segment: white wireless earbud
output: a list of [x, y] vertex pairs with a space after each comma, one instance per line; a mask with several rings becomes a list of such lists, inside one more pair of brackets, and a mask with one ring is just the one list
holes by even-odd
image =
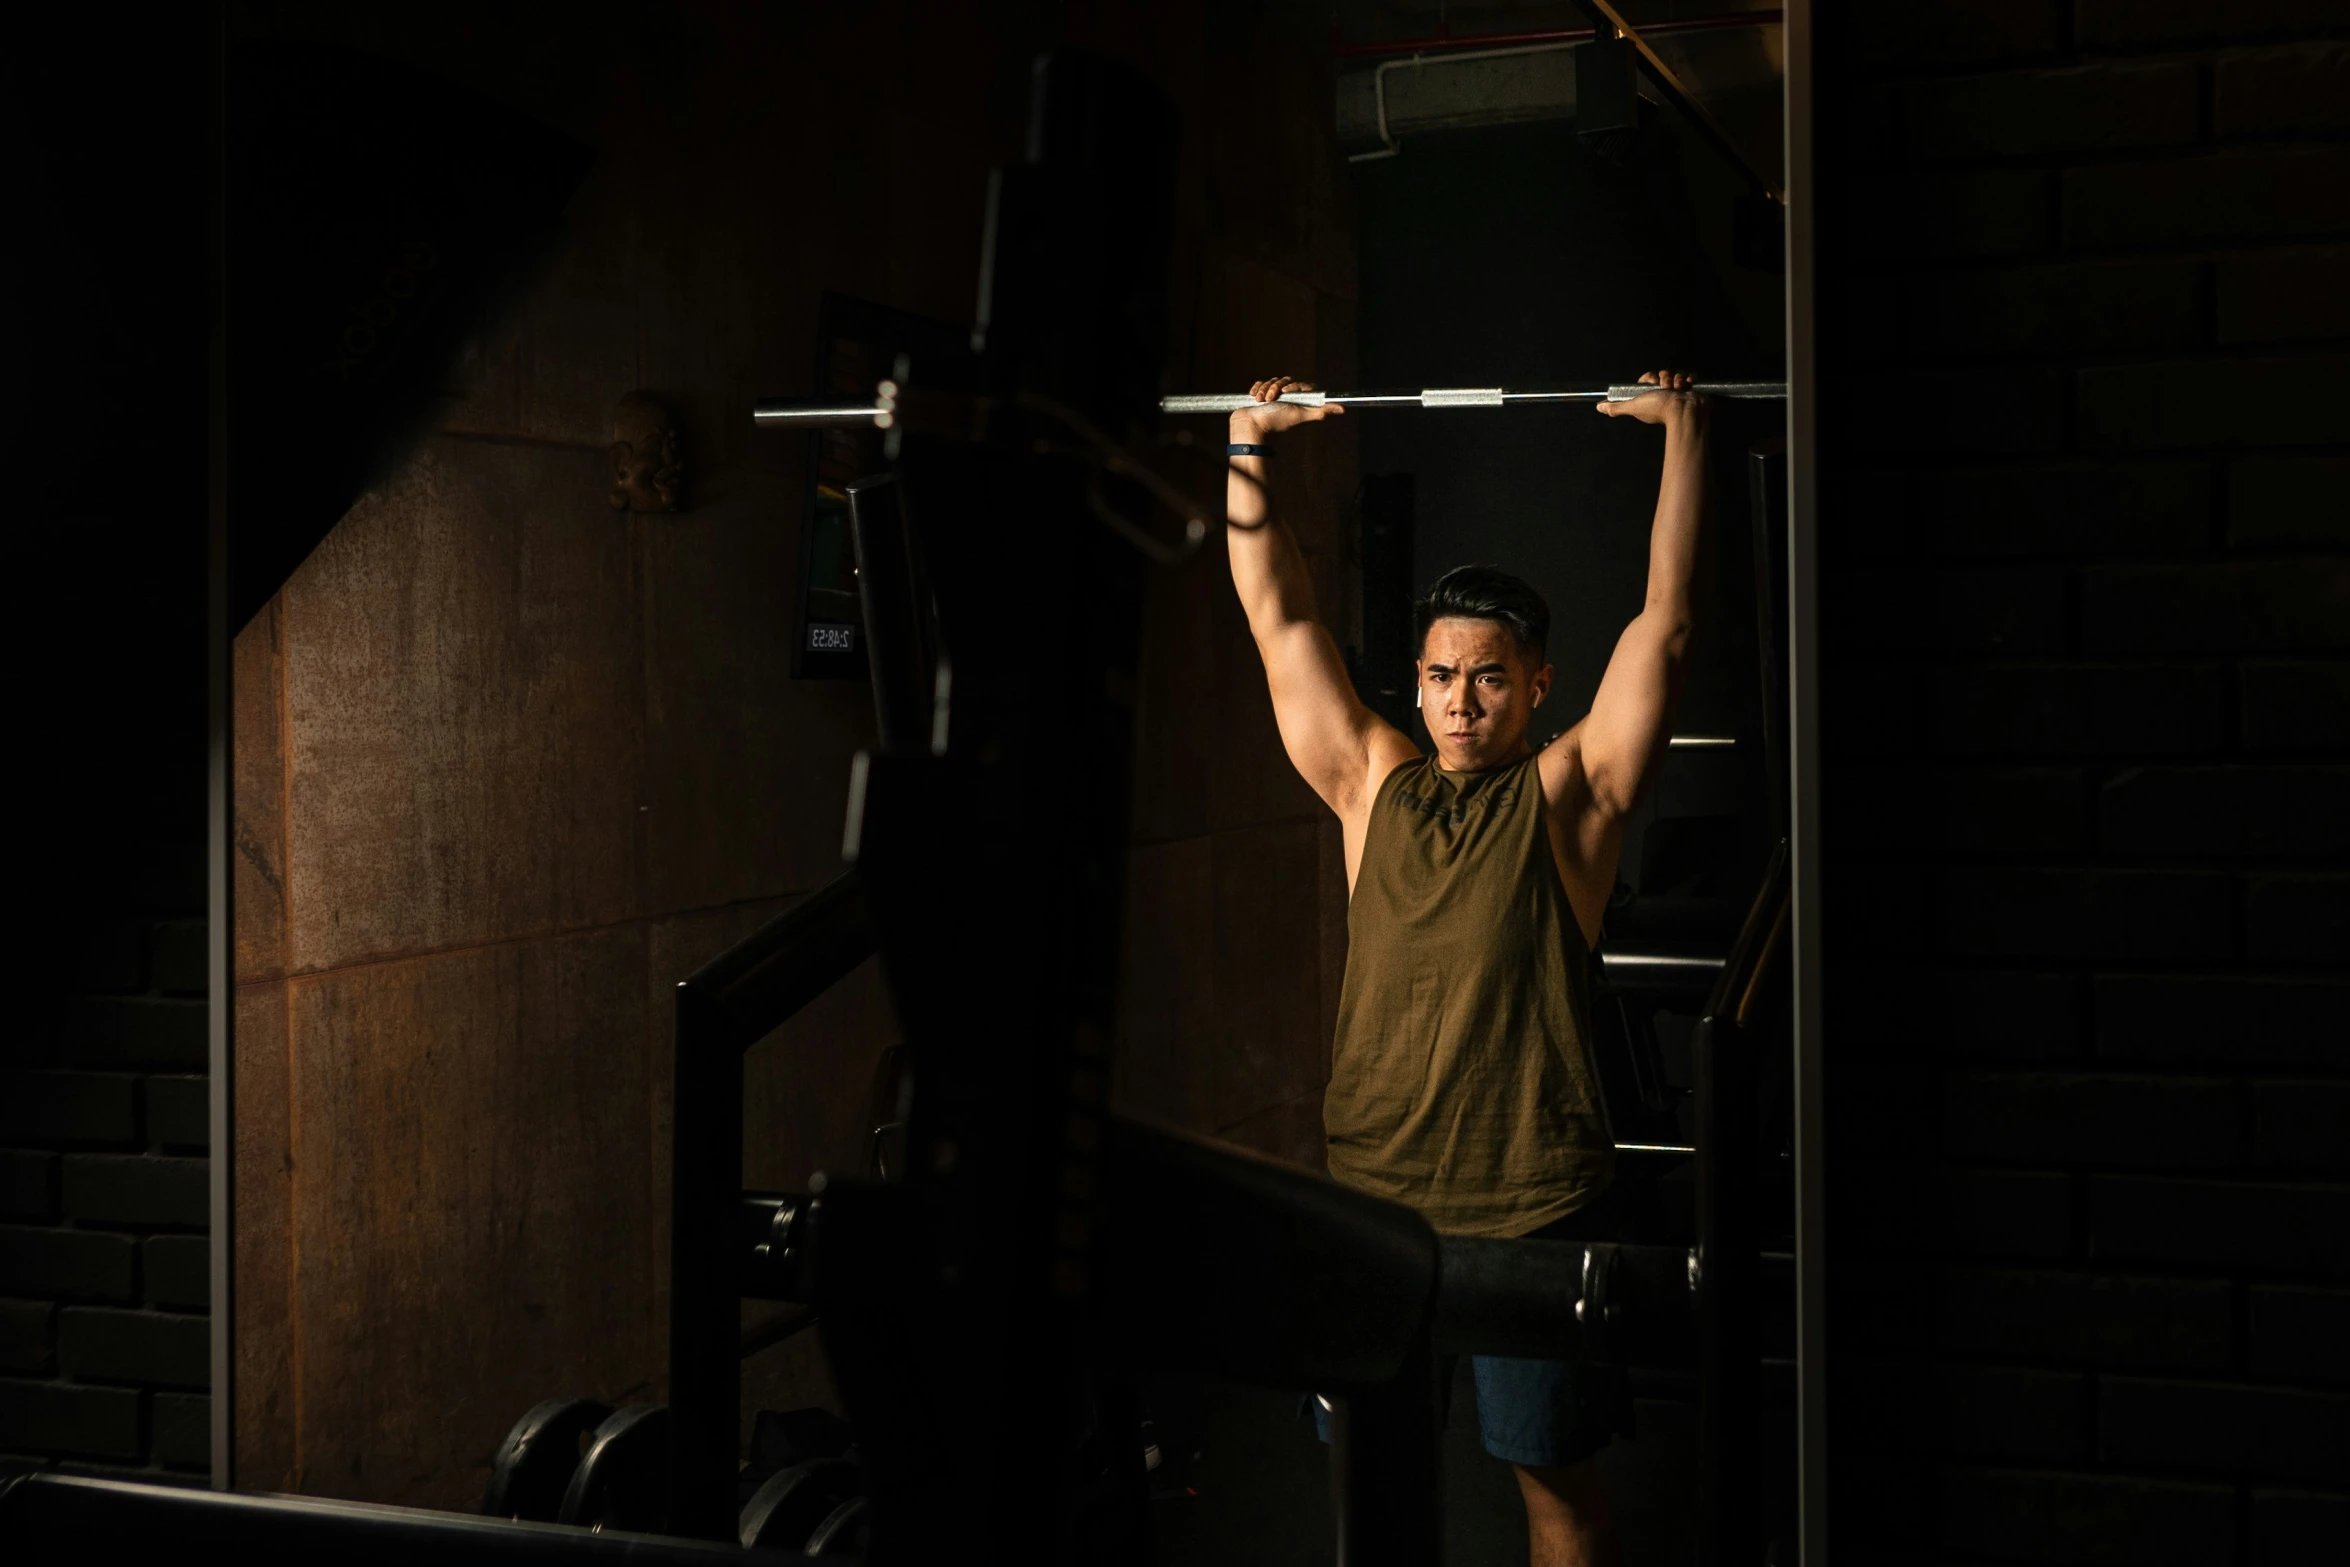
[[1415, 708], [1418, 709], [1424, 708], [1424, 690], [1415, 689]]

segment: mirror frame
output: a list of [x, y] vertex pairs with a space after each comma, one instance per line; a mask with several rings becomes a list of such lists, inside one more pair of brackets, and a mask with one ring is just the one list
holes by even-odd
[[1809, 0], [1784, 0], [1783, 147], [1787, 202], [1785, 259], [1788, 402], [1789, 633], [1788, 746], [1792, 891], [1796, 1257], [1798, 1561], [1805, 1567], [1825, 1567], [1828, 1559], [1823, 1101], [1820, 801], [1818, 788], [1819, 674], [1817, 542], [1817, 363], [1815, 349], [1814, 17]]

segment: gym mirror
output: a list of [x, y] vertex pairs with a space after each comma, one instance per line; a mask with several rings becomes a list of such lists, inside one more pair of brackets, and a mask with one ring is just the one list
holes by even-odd
[[[1805, 568], [1788, 193], [1788, 18], [1765, 6], [1556, 0], [1164, 7], [762, 7], [521, 7], [454, 28], [402, 7], [234, 9], [230, 104], [264, 146], [277, 108], [385, 174], [399, 211], [312, 234], [299, 201], [273, 232], [327, 251], [431, 220], [454, 282], [354, 449], [389, 450], [237, 616], [221, 805], [216, 1147], [235, 1156], [213, 1199], [215, 1478], [238, 1488], [854, 1555], [906, 1540], [1104, 1561], [1146, 1535], [1161, 1563], [1792, 1562], [1797, 1541], [1798, 1034]], [[684, 509], [607, 501], [623, 393], [693, 437]], [[365, 68], [366, 124], [338, 122], [329, 61]], [[370, 127], [440, 125], [429, 159]]]

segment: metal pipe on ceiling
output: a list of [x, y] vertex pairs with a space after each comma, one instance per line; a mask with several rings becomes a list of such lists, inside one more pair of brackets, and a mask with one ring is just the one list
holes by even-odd
[[[1496, 49], [1523, 45], [1554, 44], [1567, 46], [1597, 37], [1596, 27], [1454, 37], [1445, 34], [1433, 38], [1345, 42], [1334, 37], [1329, 47], [1332, 56], [1344, 58], [1372, 58], [1389, 55], [1450, 53], [1454, 51]], [[1767, 9], [1640, 24], [1639, 29], [1644, 36], [1661, 36], [1782, 23], [1785, 15], [1782, 9]]]

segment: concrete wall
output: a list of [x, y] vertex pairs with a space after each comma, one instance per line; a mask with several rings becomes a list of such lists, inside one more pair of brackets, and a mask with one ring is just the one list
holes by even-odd
[[[602, 154], [548, 274], [470, 355], [454, 409], [397, 473], [359, 503], [237, 641], [237, 1479], [244, 1486], [442, 1506], [475, 1506], [499, 1435], [533, 1401], [563, 1393], [658, 1400], [664, 1368], [670, 985], [836, 871], [849, 757], [872, 733], [864, 687], [789, 678], [804, 444], [751, 431], [753, 397], [807, 391], [819, 292], [829, 288], [953, 322], [971, 316], [986, 167], [1017, 154], [1032, 49], [1061, 40], [1136, 60], [1185, 108], [1171, 380], [1220, 386], [1272, 361], [1340, 380], [1352, 370], [1352, 237], [1319, 52], [1255, 11], [1101, 4], [1025, 30], [962, 7], [686, 7], [440, 25], [401, 9], [278, 24], [404, 57], [509, 97], [592, 141]], [[1336, 833], [1286, 767], [1218, 551], [1153, 587], [1120, 1101], [1129, 1108], [1303, 1159], [1319, 1158], [1318, 1101], [1343, 930]], [[894, 1026], [870, 966], [752, 1053], [746, 1107], [750, 1180], [798, 1187], [813, 1168], [864, 1166], [868, 1081]], [[693, 485], [684, 515], [636, 518], [607, 508], [603, 450], [611, 402], [650, 385], [678, 407]], [[1344, 602], [1340, 533], [1351, 459], [1342, 441], [1286, 473], [1293, 510], [1333, 601]]]

